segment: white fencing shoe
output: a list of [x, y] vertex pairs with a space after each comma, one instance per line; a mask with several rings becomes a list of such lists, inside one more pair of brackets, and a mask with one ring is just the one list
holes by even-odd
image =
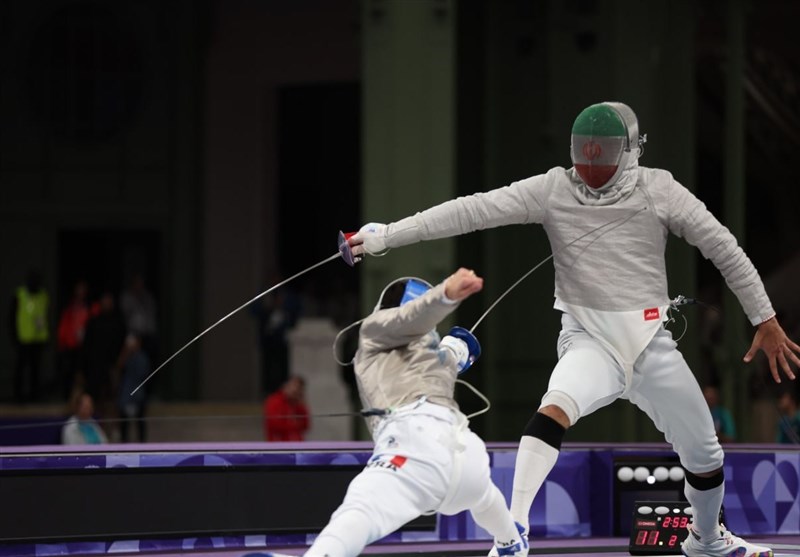
[[773, 557], [772, 549], [750, 543], [734, 535], [726, 529], [724, 525], [720, 525], [720, 537], [708, 542], [702, 542], [690, 523], [688, 527], [689, 534], [681, 547], [683, 555], [690, 557]]
[[495, 538], [495, 544], [488, 554], [489, 557], [527, 557], [529, 548], [527, 533], [522, 525], [515, 522], [517, 529], [520, 534], [520, 538], [506, 543], [499, 543]]

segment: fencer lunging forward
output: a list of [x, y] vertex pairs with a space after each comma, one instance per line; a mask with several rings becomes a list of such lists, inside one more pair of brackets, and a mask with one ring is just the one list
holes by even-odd
[[585, 108], [573, 123], [571, 143], [572, 169], [558, 167], [499, 189], [452, 200], [388, 225], [370, 223], [350, 240], [355, 255], [382, 252], [389, 248], [511, 224], [542, 223], [551, 245], [555, 270], [555, 308], [562, 312], [562, 326], [557, 345], [559, 359], [537, 412], [524, 429], [517, 456], [511, 510], [516, 521], [528, 526], [529, 509], [535, 496], [556, 461], [565, 430], [581, 418], [621, 397], [630, 400], [647, 414], [672, 445], [686, 471], [685, 495], [694, 509], [694, 519], [682, 550], [687, 556], [771, 556], [772, 551], [737, 538], [717, 523], [723, 496], [723, 453], [700, 389], [669, 331], [662, 326], [669, 303], [664, 256], [668, 232], [683, 238], [717, 266], [757, 331], [745, 359], [748, 363], [760, 349], [767, 355], [774, 379], [780, 381], [779, 371], [794, 380], [791, 364], [800, 365], [800, 347], [785, 336], [757, 272], [732, 235], [699, 200], [666, 171], [637, 166], [643, 141], [634, 112], [623, 103], [605, 102]]
[[386, 287], [373, 313], [362, 322], [354, 365], [361, 399], [367, 409], [391, 409], [387, 414], [367, 418], [375, 443], [374, 452], [364, 470], [351, 482], [344, 500], [308, 551], [305, 557], [353, 557], [360, 554], [365, 546], [391, 533], [422, 514], [436, 511], [450, 515], [469, 509], [477, 523], [493, 535], [500, 555], [524, 557], [528, 554], [528, 546], [521, 536], [522, 526], [515, 525], [501, 492], [490, 480], [489, 458], [483, 441], [469, 429], [467, 420], [453, 398], [456, 376], [473, 362], [479, 346], [468, 332], [454, 330], [440, 341], [435, 328], [461, 301], [482, 288], [483, 279], [462, 268], [435, 287], [419, 279], [407, 278], [395, 280]]

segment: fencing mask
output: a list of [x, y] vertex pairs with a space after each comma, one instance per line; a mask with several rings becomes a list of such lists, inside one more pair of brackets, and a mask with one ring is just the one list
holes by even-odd
[[604, 102], [589, 106], [578, 115], [572, 127], [571, 142], [571, 157], [575, 170], [585, 184], [591, 188], [598, 189], [614, 184], [631, 161], [639, 156], [641, 146], [646, 140], [646, 136], [640, 138], [637, 117], [631, 108], [620, 102]]
[[405, 277], [395, 280], [388, 284], [382, 292], [374, 311], [400, 306], [420, 296], [432, 288], [432, 285], [423, 279], [412, 277]]

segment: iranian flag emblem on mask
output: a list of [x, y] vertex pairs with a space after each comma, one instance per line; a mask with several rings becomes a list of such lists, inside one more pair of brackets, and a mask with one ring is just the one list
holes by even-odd
[[591, 105], [582, 111], [576, 119], [572, 128], [571, 143], [571, 155], [575, 170], [585, 184], [594, 189], [598, 189], [615, 182], [622, 170], [621, 165], [624, 151], [628, 146], [628, 130], [622, 117], [613, 107], [606, 103]]

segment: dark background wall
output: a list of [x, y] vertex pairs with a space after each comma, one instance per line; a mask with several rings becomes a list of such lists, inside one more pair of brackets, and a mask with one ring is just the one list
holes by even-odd
[[[143, 271], [158, 301], [162, 345], [166, 354], [269, 284], [333, 253], [335, 233], [371, 220], [390, 221], [457, 195], [489, 189], [569, 162], [569, 130], [576, 113], [589, 103], [616, 98], [633, 106], [649, 139], [641, 164], [667, 168], [732, 228], [761, 272], [789, 327], [799, 328], [790, 263], [800, 247], [794, 214], [800, 194], [793, 183], [793, 155], [800, 144], [799, 53], [791, 26], [800, 10], [796, 2], [566, 0], [481, 2], [465, 0], [265, 0], [104, 2], [92, 0], [11, 1], [0, 3], [0, 287], [5, 305], [31, 266], [42, 269], [56, 315], [78, 275], [118, 292], [132, 272]], [[515, 439], [544, 392], [555, 357], [558, 317], [552, 309], [552, 269], [548, 264], [529, 278], [480, 326], [485, 356], [470, 379], [485, 390], [496, 407], [475, 426], [490, 439]], [[400, 250], [355, 272], [334, 263], [298, 284], [312, 314], [327, 314], [330, 298], [360, 294], [365, 309], [388, 276], [418, 272], [436, 281], [456, 265], [471, 265], [487, 278], [485, 293], [462, 307], [456, 321], [469, 324], [511, 283], [550, 252], [544, 233], [536, 227], [512, 227]], [[726, 396], [744, 423], [743, 409], [753, 397], [770, 398], [753, 369], [737, 366], [751, 330], [723, 294], [725, 288], [716, 270], [678, 239], [669, 241], [670, 293], [699, 296], [726, 309], [721, 330], [714, 315], [688, 309], [689, 331], [680, 345], [701, 380], [723, 377]], [[169, 400], [256, 400], [258, 359], [253, 320], [245, 314], [232, 319], [170, 365], [155, 385], [157, 396]], [[628, 403], [617, 403], [575, 429], [572, 439], [658, 439], [658, 433]], [[13, 351], [7, 334], [0, 335], [0, 398], [10, 397]], [[465, 394], [464, 407], [476, 406]]]

